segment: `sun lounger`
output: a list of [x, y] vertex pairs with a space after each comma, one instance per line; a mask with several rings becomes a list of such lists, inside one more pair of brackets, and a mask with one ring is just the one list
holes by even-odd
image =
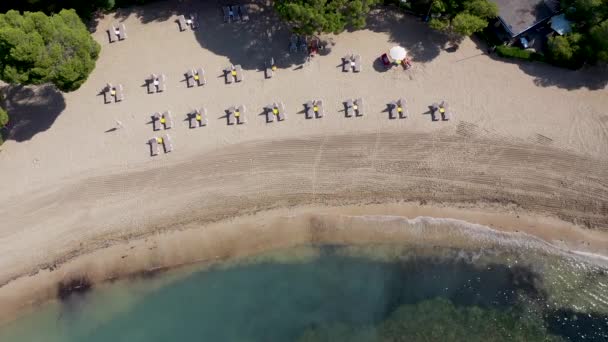
[[115, 32], [116, 28], [112, 25], [108, 30], [109, 38], [109, 42], [112, 43], [118, 40], [118, 37]]
[[264, 108], [266, 116], [266, 122], [269, 123], [274, 122], [275, 114], [275, 109], [276, 103], [275, 103], [265, 106]]
[[161, 129], [161, 124], [160, 120], [162, 116], [161, 115], [159, 112], [155, 112], [152, 116], [153, 131], [156, 131]]
[[112, 102], [112, 94], [111, 92], [113, 87], [114, 87], [111, 83], [107, 83], [105, 87], [102, 90], [102, 91], [104, 98], [104, 104], [106, 104]]
[[187, 114], [188, 124], [189, 122], [189, 128], [192, 129], [199, 127], [200, 127], [199, 120], [198, 122], [197, 118], [202, 115], [198, 109], [195, 109], [194, 111]]
[[156, 156], [160, 153], [158, 141], [156, 137], [152, 137], [154, 138], [149, 139], [148, 143], [149, 143], [151, 151], [151, 156]]
[[290, 39], [289, 51], [292, 52], [297, 52], [298, 46], [298, 39], [297, 35], [293, 34], [292, 35]]
[[397, 113], [397, 109], [398, 105], [397, 102], [393, 101], [388, 104], [389, 114], [389, 119], [395, 119], [398, 114]]
[[172, 151], [173, 150], [173, 146], [171, 138], [169, 134], [164, 134], [162, 137], [163, 144], [165, 153], [168, 153]]
[[165, 74], [161, 74], [158, 78], [159, 82], [157, 89], [158, 92], [165, 91], [166, 89], [166, 78]]
[[314, 117], [314, 113], [313, 106], [314, 108], [313, 101], [309, 101], [304, 104], [305, 108], [305, 115], [306, 119], [310, 119]]
[[322, 118], [324, 115], [324, 110], [323, 101], [321, 100], [319, 100], [315, 102], [315, 106], [317, 107], [316, 116], [316, 118]]
[[235, 68], [236, 74], [235, 76], [236, 82], [241, 82], [244, 78], [243, 71], [241, 65], [236, 65]]
[[154, 74], [151, 74], [147, 80], [146, 78], [147, 90], [149, 94], [157, 92], [156, 91], [156, 85], [154, 84], [154, 80], [158, 77]]
[[360, 72], [361, 70], [361, 56], [359, 55], [355, 55], [354, 58], [354, 64], [353, 71], [356, 72]]
[[207, 109], [203, 107], [200, 110], [201, 114], [201, 118], [199, 124], [201, 126], [207, 126], [208, 122], [208, 118]]
[[443, 121], [448, 121], [450, 120], [452, 115], [450, 109], [449, 111], [448, 103], [444, 101], [442, 101], [437, 108], [440, 113], [442, 122]]
[[171, 111], [167, 111], [163, 112], [161, 120], [164, 119], [163, 122], [165, 130], [166, 129], [171, 129], [173, 125], [173, 121], [171, 113]]
[[266, 63], [265, 73], [265, 77], [268, 78], [272, 78], [274, 74], [274, 68], [276, 68], [274, 60], [274, 58], [270, 58]]
[[190, 15], [191, 24], [190, 25], [192, 30], [194, 30], [198, 29], [199, 25], [198, 15], [195, 13], [194, 13]]
[[345, 113], [346, 117], [352, 117], [354, 114], [353, 101], [352, 99], [348, 99], [348, 100], [344, 102], [345, 109]]
[[249, 20], [248, 11], [246, 5], [240, 5], [238, 8], [238, 14], [240, 15], [241, 19], [241, 20], [245, 22]]
[[359, 98], [354, 101], [354, 104], [356, 116], [363, 116], [364, 114], [364, 106], [363, 99], [361, 98]]
[[233, 106], [227, 110], [227, 124], [230, 125], [234, 125], [236, 120], [236, 118], [235, 114], [236, 108]]
[[127, 37], [126, 27], [124, 23], [120, 24], [120, 34], [119, 38], [120, 40], [124, 40], [128, 38]]
[[241, 19], [241, 18], [238, 11], [238, 7], [236, 5], [234, 6], [229, 6], [229, 7], [231, 14], [230, 16], [233, 21], [240, 21]]
[[192, 69], [188, 69], [186, 73], [185, 73], [187, 85], [188, 88], [193, 87], [195, 84], [194, 73]]
[[279, 102], [277, 107], [278, 109], [278, 114], [277, 116], [279, 121], [282, 121], [286, 119], [286, 115], [285, 106], [283, 102]]
[[[401, 98], [402, 99], [399, 99], [397, 103], [398, 105], [397, 111], [399, 116], [399, 118], [407, 118], [408, 114], [407, 111], [407, 104], [405, 99]], [[399, 108], [401, 108], [400, 112], [399, 109]]]
[[115, 101], [118, 102], [123, 101], [124, 99], [124, 89], [122, 85], [123, 84], [119, 84], [116, 88]]
[[350, 70], [351, 66], [351, 57], [353, 56], [347, 55], [343, 57], [342, 58], [342, 70], [343, 72], [347, 72]]
[[177, 19], [179, 28], [179, 31], [185, 31], [187, 26], [186, 20], [184, 16], [185, 15], [179, 15]]
[[299, 40], [298, 44], [299, 50], [302, 52], [308, 52], [308, 45], [305, 36], [300, 36], [298, 42]]
[[239, 105], [236, 110], [235, 113], [237, 124], [244, 124], [247, 122], [246, 117], [246, 107], [243, 105]]
[[208, 123], [207, 111], [206, 108], [202, 107], [201, 109], [197, 109], [193, 114], [193, 120], [190, 121], [194, 121], [195, 127], [199, 127], [206, 126]]
[[227, 6], [223, 6], [222, 9], [225, 23], [230, 21], [230, 19], [229, 8]]
[[198, 80], [195, 76], [196, 83], [197, 81], [198, 86], [202, 86], [202, 85], [206, 84], [206, 81], [204, 69], [201, 67], [196, 70], [196, 76], [198, 76]]
[[225, 78], [226, 84], [231, 84], [233, 81], [234, 77], [232, 74], [232, 68], [230, 67], [225, 69], [224, 68]]

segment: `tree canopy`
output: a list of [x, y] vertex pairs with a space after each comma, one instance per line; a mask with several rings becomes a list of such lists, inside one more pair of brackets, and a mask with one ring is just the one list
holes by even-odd
[[50, 82], [56, 85], [61, 91], [69, 91], [77, 89], [83, 83], [94, 68], [100, 49], [99, 44], [93, 40], [85, 26], [74, 10], [62, 10], [57, 14], [48, 16], [41, 12], [26, 12], [22, 15], [16, 11], [12, 10], [0, 15], [0, 79], [10, 84], [40, 84]]
[[436, 30], [444, 31], [464, 36], [469, 36], [484, 29], [488, 24], [488, 20], [498, 15], [498, 8], [496, 4], [487, 0], [434, 0], [431, 6], [431, 11], [434, 17], [429, 21], [429, 25]]
[[567, 18], [572, 21], [572, 25], [573, 31], [563, 36], [557, 36], [549, 39], [548, 50], [549, 57], [554, 64], [575, 68], [579, 67], [585, 63], [594, 63], [598, 61], [608, 62], [608, 0], [562, 0], [562, 6], [565, 10]]
[[366, 21], [366, 17], [369, 12], [371, 7], [382, 2], [382, 0], [279, 0], [275, 2], [275, 7], [280, 17], [294, 27], [294, 31], [299, 33], [310, 34], [326, 32], [338, 33], [344, 31], [348, 25], [356, 29], [364, 28]]

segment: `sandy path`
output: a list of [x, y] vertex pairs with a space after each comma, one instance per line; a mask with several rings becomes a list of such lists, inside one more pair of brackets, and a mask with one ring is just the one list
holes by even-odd
[[[125, 13], [130, 39], [108, 46], [104, 31], [113, 18], [102, 19], [94, 36], [103, 46], [97, 67], [80, 91], [63, 95], [66, 107], [51, 128], [24, 142], [7, 141], [0, 152], [0, 215], [3, 219], [0, 231], [0, 284], [47, 266], [119, 241], [196, 223], [201, 224], [273, 208], [307, 204], [380, 203], [398, 201], [429, 201], [445, 203], [498, 203], [514, 214], [527, 211], [556, 217], [605, 231], [608, 227], [608, 100], [607, 90], [569, 89], [542, 85], [515, 64], [499, 62], [487, 56], [470, 40], [465, 40], [458, 51], [428, 58], [435, 36], [417, 20], [389, 15], [371, 29], [331, 37], [335, 43], [331, 55], [320, 57], [301, 69], [287, 64], [295, 57], [283, 56], [287, 34], [285, 29], [254, 13], [249, 26], [222, 25], [215, 7], [196, 8], [203, 21], [201, 31], [179, 33], [163, 2]], [[176, 151], [150, 159], [146, 142], [153, 134], [148, 117], [153, 111], [172, 109], [177, 126], [171, 131]], [[371, 62], [396, 41], [409, 43], [416, 65], [412, 71], [376, 72]], [[250, 110], [248, 125], [230, 128], [220, 118], [228, 106], [244, 102]], [[260, 108], [276, 99], [286, 102], [289, 118], [281, 124], [265, 124]], [[105, 105], [97, 94], [106, 81], [124, 84], [127, 98], [123, 103]], [[451, 122], [431, 122], [426, 106], [444, 97], [457, 113]], [[180, 76], [189, 67], [202, 65], [208, 71], [208, 86], [187, 90]], [[170, 78], [167, 93], [147, 95], [141, 84], [150, 72], [163, 72]], [[210, 111], [210, 127], [189, 130], [184, 120], [186, 112], [203, 104]], [[230, 62], [246, 67], [244, 83], [227, 86], [215, 75]], [[341, 56], [352, 51], [362, 54], [365, 69], [361, 74], [341, 73], [337, 67]], [[363, 118], [345, 119], [340, 101], [361, 96], [366, 99], [368, 111]], [[404, 95], [411, 103], [407, 120], [387, 120], [386, 103]], [[323, 120], [304, 120], [302, 104], [312, 98], [325, 99], [328, 115]], [[254, 66], [272, 51], [283, 66], [273, 80], [266, 80]], [[105, 133], [118, 118], [125, 127], [114, 133]], [[17, 107], [37, 99], [31, 96], [14, 100]], [[590, 251], [605, 252], [605, 245], [587, 246]], [[564, 71], [533, 65], [547, 73]], [[573, 80], [589, 76], [570, 73]]]

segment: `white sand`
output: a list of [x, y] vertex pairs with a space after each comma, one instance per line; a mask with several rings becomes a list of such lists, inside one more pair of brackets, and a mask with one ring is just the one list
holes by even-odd
[[[383, 203], [403, 200], [482, 204], [489, 201], [504, 205], [503, 214], [538, 213], [605, 230], [608, 226], [608, 90], [566, 87], [599, 77], [585, 72], [569, 72], [544, 65], [501, 62], [488, 56], [473, 42], [466, 38], [455, 53], [448, 53], [433, 44], [439, 37], [414, 18], [376, 12], [375, 27], [389, 27], [391, 32], [366, 30], [325, 37], [336, 42], [328, 56], [318, 56], [300, 70], [297, 65], [281, 68], [273, 79], [265, 80], [259, 62], [272, 54], [282, 67], [294, 58], [284, 56], [288, 41], [287, 31], [268, 17], [253, 13], [249, 24], [222, 24], [217, 7], [196, 8], [202, 21], [199, 31], [178, 32], [174, 15], [164, 18], [167, 4], [159, 3], [125, 13], [129, 39], [109, 45], [104, 31], [114, 19], [110, 15], [100, 21], [94, 36], [103, 47], [95, 70], [79, 91], [64, 94], [66, 107], [51, 128], [24, 142], [7, 141], [1, 148], [0, 159], [0, 217], [0, 283], [125, 239], [145, 236], [158, 230], [177, 229], [197, 222], [201, 224], [272, 208], [305, 204]], [[173, 153], [151, 158], [146, 143], [154, 134], [148, 122], [153, 111], [172, 110], [176, 125], [170, 132], [175, 148]], [[371, 64], [395, 43], [402, 43], [414, 56], [414, 69], [377, 72]], [[289, 119], [281, 123], [266, 124], [261, 112], [264, 105], [276, 100], [285, 102]], [[449, 122], [431, 122], [426, 106], [445, 98], [457, 115]], [[230, 127], [220, 118], [227, 107], [241, 103], [248, 107], [248, 124]], [[99, 92], [107, 81], [124, 84], [126, 100], [121, 103], [104, 104]], [[342, 110], [342, 100], [362, 96], [368, 105], [365, 117], [346, 119]], [[403, 120], [388, 120], [385, 104], [400, 97], [408, 98], [410, 118]], [[207, 73], [208, 85], [187, 90], [182, 76], [187, 68], [203, 66]], [[204, 105], [209, 111], [209, 127], [190, 130], [184, 120], [188, 111]], [[317, 97], [326, 102], [326, 117], [320, 120], [304, 120], [302, 103]], [[143, 81], [151, 72], [168, 75], [168, 91], [160, 94], [146, 94]], [[219, 76], [223, 68], [232, 63], [245, 66], [245, 82], [226, 86]], [[363, 57], [363, 73], [340, 73], [340, 57], [352, 51]], [[104, 133], [114, 126], [117, 119], [125, 126], [116, 132]], [[593, 252], [606, 252], [601, 243], [588, 248]], [[382, 26], [377, 20], [386, 14], [389, 24]], [[553, 81], [563, 86], [542, 86]]]

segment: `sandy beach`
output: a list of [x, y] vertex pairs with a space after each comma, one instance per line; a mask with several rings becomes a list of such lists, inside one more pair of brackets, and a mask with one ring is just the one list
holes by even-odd
[[[120, 11], [100, 19], [93, 35], [103, 48], [95, 70], [78, 92], [62, 94], [49, 87], [7, 88], [9, 113], [32, 119], [11, 131], [12, 137], [0, 147], [0, 171], [4, 180], [0, 185], [0, 304], [7, 312], [43, 301], [55, 295], [58, 282], [84, 273], [96, 282], [146, 270], [170, 267], [199, 260], [210, 261], [308, 243], [409, 242], [408, 229], [366, 230], [359, 224], [348, 230], [348, 218], [372, 215], [449, 218], [480, 224], [511, 234], [528, 234], [563, 250], [608, 255], [608, 91], [603, 70], [564, 71], [546, 65], [497, 60], [471, 39], [465, 39], [455, 52], [444, 51], [444, 39], [415, 18], [385, 10], [375, 11], [369, 21], [369, 29], [322, 37], [332, 42], [331, 52], [304, 65], [302, 56], [287, 55], [289, 32], [265, 6], [256, 6], [248, 23], [224, 24], [215, 3], [205, 4], [185, 1], [173, 10], [164, 2]], [[171, 110], [176, 124], [169, 132], [176, 150], [151, 158], [146, 142], [155, 135], [149, 122], [152, 112]], [[396, 43], [409, 49], [415, 66], [410, 70], [380, 71], [375, 59]], [[262, 107], [276, 100], [286, 103], [287, 121], [266, 124]], [[451, 121], [431, 121], [427, 106], [442, 99], [450, 103], [455, 115]], [[223, 110], [242, 103], [249, 109], [247, 125], [227, 126]], [[99, 93], [107, 82], [124, 84], [125, 101], [106, 105]], [[165, 73], [169, 79], [166, 93], [146, 94], [144, 79], [151, 73]], [[402, 97], [409, 101], [409, 119], [389, 120], [385, 104]], [[188, 68], [203, 66], [209, 82], [204, 86], [187, 89], [183, 75]], [[185, 114], [202, 105], [209, 111], [209, 127], [189, 129]], [[362, 118], [345, 118], [343, 100], [364, 97], [368, 110]], [[105, 30], [113, 21], [125, 22], [129, 31], [129, 39], [109, 45]], [[312, 99], [324, 99], [327, 113], [323, 119], [305, 120], [303, 104]], [[176, 15], [196, 11], [202, 23], [197, 31], [178, 32]], [[363, 56], [362, 73], [341, 73], [340, 57], [353, 52]], [[242, 83], [225, 85], [220, 71], [231, 64], [242, 64], [246, 76]], [[272, 79], [264, 79], [263, 61], [273, 55], [280, 68]], [[438, 235], [428, 243], [466, 245], [449, 234]], [[117, 119], [124, 127], [111, 132]], [[36, 122], [36, 113], [51, 117]]]

